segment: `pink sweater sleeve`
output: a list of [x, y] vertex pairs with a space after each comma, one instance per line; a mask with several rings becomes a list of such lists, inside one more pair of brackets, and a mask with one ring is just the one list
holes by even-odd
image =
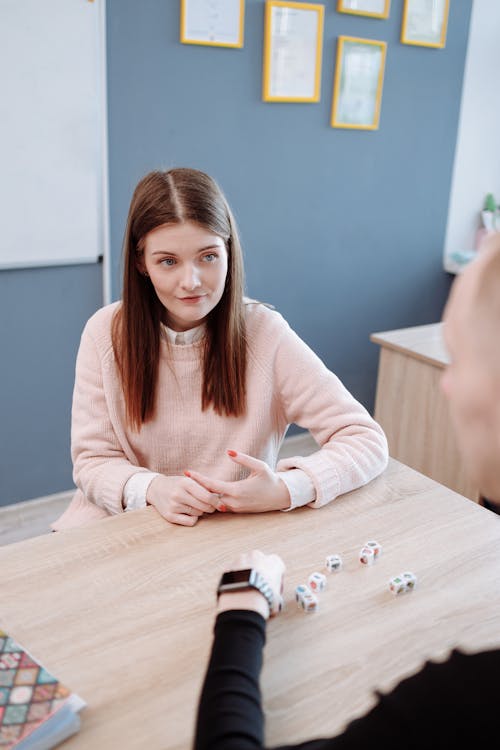
[[317, 497], [310, 507], [321, 507], [338, 496], [364, 485], [381, 473], [386, 467], [388, 459], [387, 441], [381, 428], [372, 418], [367, 411], [349, 392], [341, 382], [283, 320], [282, 334], [275, 358], [275, 375], [281, 394], [281, 405], [287, 422], [297, 424], [309, 430], [321, 448], [311, 456], [286, 458], [278, 463], [278, 472], [295, 468], [303, 470], [313, 482]]
[[98, 349], [87, 324], [83, 332], [77, 359], [72, 411], [71, 448], [74, 469], [73, 476], [75, 483], [89, 501], [94, 503], [112, 514], [123, 512], [122, 499], [124, 486], [131, 476], [142, 469], [133, 464], [125, 454], [114, 429], [106, 397], [103, 380], [103, 354]]

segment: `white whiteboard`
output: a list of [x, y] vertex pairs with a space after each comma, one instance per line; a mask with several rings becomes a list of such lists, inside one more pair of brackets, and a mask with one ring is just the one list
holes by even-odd
[[105, 178], [105, 91], [104, 0], [0, 0], [0, 215], [1, 219], [0, 268], [9, 268], [95, 262], [105, 251]]

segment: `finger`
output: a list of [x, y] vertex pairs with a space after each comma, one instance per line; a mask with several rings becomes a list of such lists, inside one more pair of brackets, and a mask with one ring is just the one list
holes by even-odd
[[[210, 514], [214, 513], [218, 506], [218, 496], [215, 496], [214, 503], [214, 505], [210, 505], [203, 503], [200, 502], [200, 510], [201, 510], [203, 514]], [[194, 500], [191, 502], [193, 503], [193, 507], [198, 507], [194, 504]]]
[[275, 598], [275, 600], [273, 604], [273, 610], [274, 611], [270, 612], [270, 616], [273, 617], [279, 614], [284, 608], [284, 599], [282, 595], [278, 596], [280, 597]]
[[217, 506], [217, 510], [220, 512], [224, 513], [230, 511], [228, 512], [232, 512], [233, 509], [227, 505], [227, 502], [223, 501], [222, 498], [224, 496], [221, 496], [221, 500], [219, 502]]
[[180, 513], [174, 513], [170, 514], [167, 520], [171, 523], [179, 525], [188, 526], [194, 526], [198, 521], [198, 517], [184, 514]]
[[195, 506], [184, 503], [178, 503], [175, 512], [178, 514], [182, 514], [199, 517], [205, 512], [195, 507]]
[[193, 470], [183, 472], [187, 476], [192, 479], [200, 485], [210, 492], [218, 495], [223, 494], [231, 494], [231, 490], [236, 483], [213, 479]]
[[270, 556], [273, 560], [277, 568], [280, 572], [282, 577], [286, 571], [286, 567], [284, 562], [282, 558], [278, 555], [274, 553], [273, 552]]
[[219, 493], [214, 493], [210, 491], [190, 477], [189, 476], [186, 489], [192, 499], [187, 502], [207, 513], [213, 513], [217, 505], [220, 497]]
[[236, 463], [249, 469], [254, 472], [261, 472], [269, 468], [265, 462], [247, 454], [239, 452], [239, 453], [233, 450], [228, 450], [227, 453], [230, 458]]
[[[200, 515], [204, 513], [213, 513], [219, 501], [219, 495], [212, 495], [213, 499], [211, 504], [206, 503], [198, 499], [193, 492], [189, 491], [180, 499], [178, 499], [178, 506], [182, 508], [189, 507], [195, 510], [197, 515]], [[184, 510], [179, 511], [184, 513]]]

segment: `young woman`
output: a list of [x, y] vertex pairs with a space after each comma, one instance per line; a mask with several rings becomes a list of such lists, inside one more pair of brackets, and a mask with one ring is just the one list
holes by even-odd
[[[150, 504], [169, 522], [193, 526], [202, 514], [218, 511], [249, 512], [284, 510], [307, 504], [315, 509], [376, 477], [387, 465], [387, 444], [382, 430], [276, 311], [243, 296], [243, 261], [236, 225], [221, 190], [210, 176], [191, 168], [151, 172], [139, 182], [131, 201], [124, 243], [123, 301], [103, 307], [88, 322], [83, 333], [77, 361], [72, 417], [72, 454], [77, 491], [67, 511], [52, 527], [58, 530]], [[293, 422], [310, 430], [320, 447], [312, 456], [286, 459], [276, 464], [278, 451], [288, 425]]]

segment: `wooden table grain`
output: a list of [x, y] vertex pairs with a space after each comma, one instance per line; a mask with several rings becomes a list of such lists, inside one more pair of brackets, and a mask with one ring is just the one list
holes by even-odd
[[[306, 508], [287, 513], [244, 515], [219, 514], [202, 519], [193, 529], [167, 524], [152, 508], [107, 519], [82, 528], [20, 542], [0, 549], [0, 625], [29, 650], [89, 704], [82, 714], [82, 731], [66, 743], [67, 750], [144, 750], [187, 750], [192, 740], [195, 711], [210, 649], [217, 579], [239, 551], [255, 547], [281, 554], [287, 565], [284, 614], [269, 623], [262, 687], [267, 718], [267, 742], [272, 745], [334, 734], [372, 705], [374, 688], [386, 690], [430, 658], [442, 659], [455, 645], [473, 651], [500, 645], [500, 526], [497, 516], [392, 459], [386, 472], [368, 486], [344, 496], [318, 511]], [[341, 553], [345, 569], [329, 576], [317, 614], [305, 615], [294, 603], [294, 587], [315, 570], [321, 570], [327, 553]], [[393, 598], [387, 587], [389, 578], [409, 568], [418, 576], [418, 588], [412, 593]], [[383, 544], [383, 556], [370, 568], [362, 567], [356, 559], [360, 548], [370, 537]]]

